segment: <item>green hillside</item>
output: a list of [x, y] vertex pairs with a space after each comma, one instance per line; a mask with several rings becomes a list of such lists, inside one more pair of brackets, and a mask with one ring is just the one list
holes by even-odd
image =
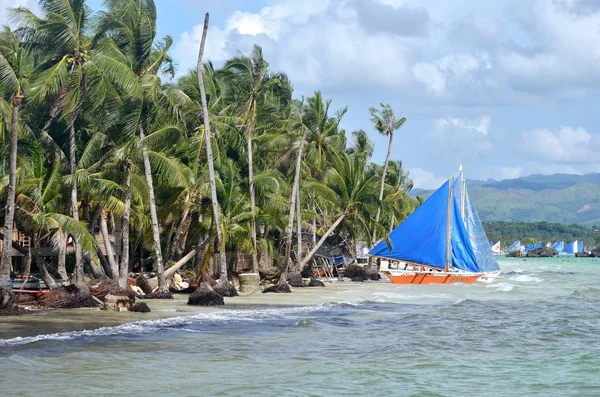
[[576, 240], [583, 241], [587, 249], [588, 248], [596, 245], [596, 239], [600, 234], [596, 230], [586, 226], [578, 225], [568, 225], [556, 223], [540, 222], [527, 223], [525, 222], [509, 222], [501, 221], [485, 222], [484, 220], [483, 225], [488, 239], [493, 243], [500, 240], [503, 249], [517, 240], [520, 240], [522, 245], [527, 245], [529, 240], [533, 239], [544, 242], [554, 242], [562, 240], [566, 243]]
[[[600, 225], [600, 174], [573, 175], [565, 174], [556, 174], [552, 175], [532, 175], [516, 179], [497, 181], [492, 180], [484, 181], [467, 181], [470, 195], [483, 221], [500, 221], [543, 222], [567, 224]], [[415, 189], [412, 195], [417, 195], [427, 198], [432, 192], [419, 189]]]

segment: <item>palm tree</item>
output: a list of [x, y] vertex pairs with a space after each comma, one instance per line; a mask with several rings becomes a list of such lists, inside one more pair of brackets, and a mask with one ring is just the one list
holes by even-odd
[[203, 79], [203, 75], [204, 67], [202, 62], [209, 20], [209, 13], [206, 13], [201, 43], [200, 45], [197, 66], [198, 85], [200, 89], [202, 109], [202, 116], [204, 128], [204, 140], [206, 149], [209, 174], [210, 192], [213, 211], [213, 218], [217, 236], [217, 248], [215, 253], [218, 258], [220, 269], [220, 277], [219, 282], [221, 286], [220, 290], [229, 291], [229, 295], [238, 295], [230, 284], [227, 277], [227, 265], [225, 253], [225, 245], [216, 188], [216, 180], [210, 134], [210, 125], [208, 109]]
[[265, 97], [274, 89], [288, 81], [282, 74], [269, 74], [269, 66], [264, 57], [260, 46], [255, 44], [249, 57], [241, 55], [228, 61], [224, 67], [224, 78], [228, 83], [231, 99], [235, 100], [239, 99], [243, 105], [241, 110], [242, 116], [242, 123], [239, 129], [246, 138], [246, 151], [248, 159], [248, 172], [249, 192], [251, 205], [252, 221], [251, 231], [253, 244], [252, 255], [253, 272], [258, 273], [257, 241], [256, 224], [256, 206], [253, 150], [253, 136], [255, 132], [259, 108], [265, 105]]
[[301, 248], [300, 203], [299, 196], [300, 178], [300, 174], [302, 162], [303, 149], [309, 130], [302, 122], [301, 106], [295, 106], [296, 113], [291, 116], [298, 119], [298, 122], [293, 125], [289, 126], [291, 131], [300, 129], [302, 132], [297, 151], [293, 184], [290, 199], [290, 208], [287, 225], [285, 231], [285, 253], [284, 270], [282, 271], [278, 284], [283, 285], [286, 283], [289, 267], [292, 238], [292, 232], [294, 217], [294, 211], [297, 210], [298, 234], [298, 249], [297, 258], [299, 261]]
[[[108, 37], [120, 51], [115, 57], [123, 56], [123, 62], [128, 64], [138, 80], [132, 84], [137, 92], [131, 93], [127, 101], [131, 109], [125, 121], [128, 128], [138, 132], [143, 161], [143, 167], [148, 187], [150, 212], [155, 260], [158, 276], [159, 290], [164, 291], [168, 290], [164, 274], [164, 265], [160, 237], [160, 224], [158, 219], [154, 183], [152, 174], [151, 161], [146, 139], [150, 129], [157, 124], [161, 116], [171, 115], [174, 111], [164, 91], [158, 74], [162, 72], [174, 75], [173, 65], [167, 53], [173, 42], [169, 35], [156, 44], [156, 7], [153, 0], [105, 0], [108, 11], [101, 14], [99, 27], [95, 40], [99, 41], [104, 37]], [[129, 168], [125, 167], [127, 173]]]
[[66, 195], [70, 194], [63, 183], [60, 160], [55, 160], [49, 163], [41, 147], [30, 144], [31, 148], [26, 158], [22, 158], [20, 163], [18, 195], [16, 201], [19, 207], [17, 214], [17, 219], [25, 232], [34, 237], [36, 261], [48, 286], [52, 288], [55, 284], [54, 280], [47, 268], [46, 264], [39, 254], [40, 240], [52, 242], [55, 246], [62, 243], [64, 235], [70, 235], [89, 252], [95, 252], [95, 241], [83, 223], [63, 214]]
[[29, 53], [21, 44], [18, 39], [9, 28], [5, 27], [4, 31], [0, 35], [0, 77], [1, 101], [7, 100], [12, 108], [10, 123], [10, 148], [8, 193], [6, 201], [6, 212], [3, 233], [4, 233], [3, 246], [0, 268], [0, 309], [10, 308], [16, 303], [9, 280], [10, 275], [13, 229], [15, 210], [16, 180], [17, 166], [17, 145], [20, 116], [20, 110], [24, 100], [25, 92], [28, 88], [29, 80], [31, 76], [33, 63]]
[[376, 176], [366, 174], [364, 164], [360, 156], [351, 155], [344, 151], [334, 156], [331, 163], [332, 167], [326, 171], [323, 182], [309, 182], [306, 187], [315, 191], [321, 202], [327, 206], [334, 220], [321, 237], [317, 243], [303, 259], [301, 263], [302, 267], [306, 266], [324, 242], [337, 228], [346, 219], [357, 221], [361, 211], [366, 210], [369, 214], [376, 200], [374, 180]]
[[388, 147], [382, 173], [378, 200], [380, 205], [376, 213], [371, 241], [376, 242], [376, 226], [379, 221], [381, 213], [381, 201], [382, 203], [385, 184], [385, 180], [387, 173], [388, 164], [391, 152], [393, 136], [394, 132], [402, 126], [406, 120], [405, 116], [399, 119], [395, 115], [390, 105], [381, 103], [379, 110], [373, 107], [369, 108], [370, 118], [379, 133], [385, 136], [389, 136]]
[[[114, 108], [120, 101], [110, 85], [114, 82], [122, 87], [131, 86], [131, 73], [124, 64], [115, 61], [94, 46], [87, 34], [90, 28], [90, 11], [84, 0], [47, 0], [39, 3], [43, 18], [38, 17], [27, 8], [16, 8], [15, 14], [21, 23], [19, 33], [32, 50], [33, 54], [42, 60], [39, 75], [34, 83], [32, 100], [36, 103], [46, 101], [54, 103], [55, 114], [62, 114], [66, 121], [69, 137], [68, 142], [69, 164], [72, 185], [70, 197], [72, 216], [79, 223], [78, 181], [75, 176], [77, 169], [77, 124], [84, 108], [92, 112], [98, 109]], [[81, 244], [75, 240], [75, 267], [76, 283], [84, 288], [83, 255]]]

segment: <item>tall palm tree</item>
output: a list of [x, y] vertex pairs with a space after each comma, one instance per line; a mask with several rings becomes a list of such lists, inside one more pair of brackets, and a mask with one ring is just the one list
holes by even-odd
[[256, 218], [255, 176], [254, 165], [255, 167], [253, 142], [258, 116], [262, 108], [268, 107], [268, 98], [274, 91], [276, 96], [286, 89], [288, 82], [286, 76], [280, 73], [273, 74], [269, 72], [269, 65], [263, 56], [262, 47], [254, 45], [249, 57], [241, 55], [233, 58], [225, 64], [223, 75], [226, 80], [230, 98], [233, 102], [238, 100], [243, 104], [240, 110], [242, 115], [239, 130], [246, 139], [246, 152], [248, 159], [248, 171], [249, 193], [251, 205], [252, 219], [251, 231], [253, 244], [252, 255], [253, 271], [258, 273]]
[[[109, 10], [101, 14], [98, 32], [94, 40], [98, 41], [107, 36], [119, 51], [114, 57], [124, 56], [123, 62], [129, 65], [138, 80], [131, 85], [138, 91], [131, 94], [127, 100], [130, 110], [125, 122], [129, 129], [137, 131], [141, 148], [144, 172], [148, 186], [150, 213], [156, 269], [157, 269], [159, 289], [164, 292], [168, 290], [164, 274], [164, 264], [160, 238], [160, 224], [157, 213], [155, 191], [151, 165], [151, 161], [146, 139], [150, 129], [163, 117], [171, 115], [173, 110], [161, 84], [159, 73], [174, 74], [173, 64], [167, 53], [173, 43], [170, 35], [156, 43], [157, 28], [156, 23], [156, 7], [153, 0], [106, 0], [105, 4]], [[125, 166], [125, 171], [129, 173], [129, 168]]]
[[0, 309], [10, 308], [16, 303], [9, 280], [10, 275], [12, 246], [13, 228], [15, 212], [16, 181], [17, 165], [17, 146], [20, 112], [32, 73], [33, 63], [30, 54], [21, 44], [19, 40], [7, 26], [0, 35], [0, 100], [10, 102], [11, 111], [10, 126], [10, 147], [8, 192], [5, 209], [3, 249], [0, 265]]
[[378, 200], [380, 205], [376, 213], [372, 235], [372, 242], [376, 242], [376, 226], [379, 221], [381, 213], [381, 202], [382, 202], [389, 159], [390, 157], [394, 132], [402, 126], [406, 120], [405, 116], [398, 119], [395, 115], [393, 110], [390, 105], [381, 103], [379, 109], [372, 107], [369, 110], [371, 120], [379, 133], [385, 136], [389, 136], [388, 147], [381, 178]]
[[229, 295], [237, 295], [237, 292], [231, 287], [227, 277], [227, 265], [225, 253], [225, 242], [223, 233], [216, 187], [216, 180], [210, 134], [210, 123], [203, 77], [204, 68], [203, 63], [204, 45], [205, 45], [209, 21], [209, 13], [206, 13], [201, 42], [199, 52], [197, 66], [198, 85], [200, 90], [200, 96], [202, 107], [202, 115], [204, 130], [204, 139], [207, 156], [211, 199], [213, 211], [213, 220], [216, 228], [217, 240], [217, 247], [216, 252], [220, 267], [220, 278], [221, 290], [229, 291]]

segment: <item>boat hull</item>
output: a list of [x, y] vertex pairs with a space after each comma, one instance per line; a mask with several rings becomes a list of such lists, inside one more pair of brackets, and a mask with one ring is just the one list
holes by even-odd
[[473, 284], [484, 274], [480, 273], [471, 273], [463, 274], [459, 273], [437, 272], [402, 271], [393, 272], [389, 271], [383, 271], [382, 273], [389, 279], [392, 284], [417, 284], [421, 285], [426, 284], [453, 284], [457, 283], [468, 284]]

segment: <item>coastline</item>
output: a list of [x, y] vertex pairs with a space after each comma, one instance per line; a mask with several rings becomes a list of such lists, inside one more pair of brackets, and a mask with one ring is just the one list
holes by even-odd
[[106, 327], [110, 327], [147, 320], [158, 320], [179, 317], [187, 317], [203, 313], [221, 312], [225, 311], [262, 310], [315, 306], [328, 303], [341, 303], [349, 301], [347, 292], [359, 290], [368, 296], [382, 287], [391, 283], [383, 281], [369, 281], [362, 283], [351, 282], [347, 281], [326, 283], [325, 287], [292, 288], [292, 293], [286, 294], [263, 294], [260, 290], [250, 294], [242, 294], [237, 297], [225, 298], [225, 305], [208, 307], [187, 305], [188, 294], [174, 294], [174, 300], [140, 299], [136, 301], [146, 303], [151, 309], [151, 313], [120, 312], [95, 308], [61, 309], [41, 310], [15, 316], [0, 316], [0, 340], [22, 337], [30, 337], [44, 334], [91, 330]]

